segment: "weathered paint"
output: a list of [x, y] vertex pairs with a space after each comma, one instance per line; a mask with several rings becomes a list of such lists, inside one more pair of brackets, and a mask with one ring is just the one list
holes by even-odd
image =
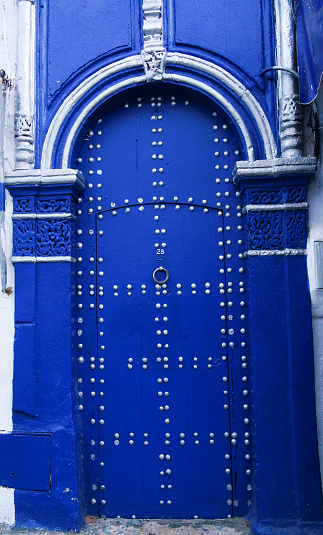
[[[11, 238], [12, 230], [11, 214], [12, 210], [12, 204], [8, 191], [7, 193], [6, 210], [5, 214], [6, 220], [6, 251], [8, 263], [7, 270], [7, 292], [0, 293], [0, 324], [1, 358], [0, 389], [0, 426], [1, 432], [10, 432], [12, 429], [12, 402], [13, 392], [12, 388], [13, 374], [13, 355], [14, 333], [14, 272], [13, 267], [9, 260], [12, 248], [12, 242]], [[14, 524], [15, 520], [14, 489], [0, 487], [0, 522], [8, 524]]]
[[6, 434], [2, 433], [0, 436], [0, 445], [2, 454], [0, 462], [0, 481], [3, 487], [29, 490], [44, 491], [49, 492], [51, 484], [51, 454], [52, 438], [50, 435], [36, 434], [11, 433]]

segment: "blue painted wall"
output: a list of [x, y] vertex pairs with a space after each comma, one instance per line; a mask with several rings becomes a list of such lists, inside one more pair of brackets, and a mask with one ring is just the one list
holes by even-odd
[[[37, 140], [36, 153], [38, 166], [40, 157], [40, 151], [48, 126], [59, 106], [70, 92], [93, 72], [114, 61], [140, 52], [142, 45], [142, 23], [141, 0], [96, 0], [92, 2], [59, 1], [42, 0], [37, 6], [37, 55], [38, 61], [37, 74], [38, 78], [37, 91]], [[270, 0], [249, 0], [248, 9], [239, 0], [233, 0], [229, 3], [217, 3], [212, 0], [197, 1], [167, 0], [164, 4], [164, 39], [167, 50], [184, 52], [191, 55], [203, 58], [220, 65], [239, 79], [260, 99], [276, 131], [274, 78], [270, 76], [261, 76], [262, 69], [274, 64], [274, 41], [272, 8]]]
[[[46, 84], [48, 93], [47, 98], [49, 103], [55, 97], [55, 93], [60, 90], [62, 85], [90, 64], [97, 63], [107, 57], [120, 51], [138, 49], [138, 30], [136, 36], [134, 29], [136, 19], [133, 16], [133, 7], [130, 0], [110, 0], [106, 1], [98, 0], [89, 3], [85, 1], [77, 2], [59, 0], [54, 2], [48, 2], [47, 44], [48, 50], [48, 74]], [[46, 39], [46, 34], [41, 37]]]
[[[174, 28], [174, 35], [168, 35], [169, 42], [174, 49], [185, 49], [200, 54], [204, 52], [216, 55], [217, 59], [225, 63], [231, 63], [233, 68], [240, 69], [250, 76], [258, 81], [259, 74], [264, 67], [273, 58], [273, 36], [271, 20], [271, 2], [259, 0], [248, 0], [248, 4], [235, 0], [231, 2], [194, 1], [175, 0], [173, 13], [175, 21]], [[249, 61], [252, 55], [253, 61]]]
[[[30, 285], [30, 280], [25, 272], [24, 282], [20, 282], [16, 298], [18, 306], [20, 302], [19, 293], [34, 294], [35, 298], [36, 353], [32, 344], [28, 345], [28, 339], [20, 353], [19, 346], [15, 346], [16, 369], [24, 371], [23, 361], [33, 359], [34, 377], [27, 375], [27, 382], [32, 384], [34, 404], [33, 413], [26, 413], [29, 409], [28, 402], [24, 406], [18, 405], [14, 413], [14, 429], [28, 435], [32, 433], [48, 433], [52, 434], [51, 473], [51, 483], [50, 492], [35, 492], [31, 490], [15, 490], [15, 502], [17, 514], [16, 521], [19, 526], [41, 527], [45, 525], [55, 530], [60, 525], [62, 530], [79, 526], [79, 495], [75, 446], [75, 422], [72, 417], [73, 405], [77, 402], [73, 398], [73, 362], [71, 362], [71, 325], [72, 321], [69, 295], [72, 281], [71, 263], [45, 264], [32, 265], [35, 271], [35, 286]], [[14, 396], [16, 403], [18, 397], [24, 396], [28, 399], [28, 391], [17, 377], [21, 377], [21, 373], [14, 379]], [[20, 266], [23, 270], [25, 265]]]

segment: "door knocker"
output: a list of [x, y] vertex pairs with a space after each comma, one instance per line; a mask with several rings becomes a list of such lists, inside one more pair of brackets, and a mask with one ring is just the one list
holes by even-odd
[[[169, 273], [168, 273], [167, 269], [161, 266], [160, 265], [153, 273], [153, 278], [155, 282], [159, 284], [163, 284], [166, 283], [169, 277]], [[164, 280], [158, 280], [157, 276], [155, 275], [159, 272], [163, 272], [165, 276]]]

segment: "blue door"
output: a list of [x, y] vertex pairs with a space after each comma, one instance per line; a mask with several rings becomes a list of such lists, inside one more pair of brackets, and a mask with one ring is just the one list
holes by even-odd
[[95, 116], [87, 130], [77, 163], [87, 179], [87, 189], [78, 209], [78, 278], [79, 392], [84, 431], [84, 462], [88, 512], [109, 517], [166, 518], [221, 518], [244, 512], [247, 503], [249, 427], [246, 381], [246, 326], [240, 209], [231, 180], [232, 167], [240, 152], [234, 126], [226, 122], [223, 113], [192, 96], [161, 90], [157, 93], [145, 92], [131, 95]]

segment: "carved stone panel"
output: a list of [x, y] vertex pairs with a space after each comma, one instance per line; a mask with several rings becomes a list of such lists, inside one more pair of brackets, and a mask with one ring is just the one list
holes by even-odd
[[36, 221], [23, 219], [24, 220], [17, 220], [13, 221], [13, 256], [35, 256], [35, 237]]
[[285, 210], [272, 210], [268, 211], [264, 210], [250, 211], [247, 212], [246, 231], [248, 250], [265, 250], [302, 249], [306, 248], [306, 239], [307, 229], [306, 224], [307, 218], [307, 214], [306, 210]]
[[141, 54], [144, 64], [147, 81], [155, 81], [162, 80], [165, 67], [166, 54], [166, 50], [162, 47], [157, 47], [153, 49], [147, 49], [143, 50]]

